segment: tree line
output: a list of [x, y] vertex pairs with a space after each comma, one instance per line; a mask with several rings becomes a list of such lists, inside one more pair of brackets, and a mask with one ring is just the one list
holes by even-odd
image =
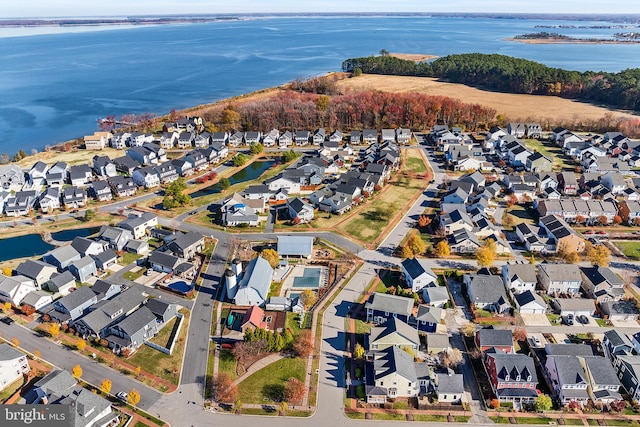
[[348, 72], [413, 76], [421, 76], [441, 78], [454, 82], [486, 87], [492, 90], [514, 93], [548, 95], [559, 96], [571, 99], [578, 99], [601, 103], [616, 108], [640, 111], [640, 68], [627, 69], [617, 73], [588, 71], [580, 72], [551, 67], [529, 60], [496, 54], [469, 53], [445, 56], [429, 63], [418, 63], [389, 56], [374, 56], [348, 59], [343, 62], [342, 69]]

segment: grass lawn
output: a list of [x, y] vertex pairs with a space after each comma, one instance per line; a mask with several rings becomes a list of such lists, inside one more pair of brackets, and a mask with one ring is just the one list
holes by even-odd
[[138, 259], [142, 257], [143, 256], [138, 254], [127, 252], [125, 252], [122, 256], [122, 258], [120, 262], [119, 260], [119, 264], [123, 266], [126, 266], [134, 262]]
[[153, 337], [150, 341], [156, 344], [164, 347], [168, 347], [168, 341], [170, 337], [172, 331], [177, 321], [177, 316], [164, 326], [157, 336]]
[[546, 314], [546, 315], [548, 319], [551, 324], [557, 326], [561, 324], [561, 316], [557, 314], [550, 313]]
[[601, 327], [606, 327], [610, 326], [605, 319], [595, 318], [596, 323]]
[[640, 257], [640, 241], [615, 241], [614, 244], [617, 247], [624, 253], [624, 255], [630, 258], [634, 258], [639, 259]]
[[279, 297], [282, 286], [282, 282], [272, 282], [271, 286], [270, 284], [270, 289], [268, 294], [268, 298], [273, 297]]
[[544, 417], [516, 417], [517, 424], [544, 424], [548, 425], [551, 420], [552, 422], [552, 419]]
[[640, 426], [640, 422], [639, 424], [638, 421], [633, 420], [613, 419], [612, 419], [606, 419], [605, 422], [607, 426]]
[[128, 271], [123, 274], [122, 277], [127, 280], [134, 281], [138, 278], [142, 276], [146, 270], [145, 268], [141, 268], [140, 270], [136, 272]]
[[582, 419], [577, 419], [565, 418], [564, 421], [565, 425], [578, 425], [582, 426], [583, 424]]
[[[531, 207], [527, 207], [519, 205], [514, 205], [505, 210], [505, 216], [508, 215], [511, 217], [511, 225], [514, 227], [521, 223], [525, 223], [534, 224], [537, 220], [538, 216], [536, 211]], [[504, 225], [504, 219], [503, 222]]]
[[[271, 410], [260, 408], [242, 408], [242, 414], [249, 415], [278, 416], [277, 410]], [[286, 415], [290, 417], [307, 417], [311, 416], [311, 413], [307, 411], [291, 410], [291, 409], [287, 411]]]
[[360, 412], [356, 412], [348, 411], [349, 412], [345, 412], [345, 414], [348, 418], [353, 419], [357, 419], [362, 420], [365, 418], [365, 414]]
[[219, 354], [219, 358], [218, 371], [221, 372], [228, 372], [233, 380], [237, 379], [238, 376], [236, 372], [236, 367], [237, 363], [235, 358], [230, 350], [225, 349], [221, 349]]
[[372, 419], [375, 420], [381, 420], [400, 421], [404, 421], [406, 420], [406, 416], [405, 414], [383, 413], [375, 413], [373, 414], [372, 415]]
[[422, 174], [427, 172], [427, 168], [422, 158], [416, 150], [408, 150], [407, 153], [406, 163], [405, 167], [417, 174]]
[[250, 404], [260, 404], [269, 403], [280, 400], [283, 396], [285, 383], [290, 377], [294, 377], [301, 381], [304, 381], [306, 364], [306, 360], [298, 358], [285, 358], [267, 366], [251, 375], [238, 385], [238, 397], [242, 402]]
[[4, 402], [10, 397], [14, 394], [23, 386], [24, 382], [23, 378], [22, 377], [12, 383], [7, 385], [1, 392], [0, 390], [0, 402]]
[[[414, 414], [414, 421], [417, 422], [437, 422], [446, 423], [447, 421], [447, 416], [443, 415], [418, 414]], [[462, 421], [460, 422], [464, 422], [466, 421]]]
[[287, 312], [285, 320], [285, 327], [289, 329], [294, 337], [300, 333], [300, 315], [296, 313], [291, 312]]
[[149, 373], [162, 378], [174, 384], [178, 385], [179, 381], [179, 375], [174, 375], [174, 369], [179, 372], [184, 354], [186, 338], [188, 332], [190, 311], [183, 309], [179, 311], [184, 315], [183, 323], [172, 355], [165, 354], [146, 345], [141, 346], [131, 357], [125, 361], [135, 366], [140, 366], [142, 370]]
[[508, 424], [510, 423], [508, 417], [496, 416], [491, 416], [489, 417], [494, 423], [501, 424]]
[[371, 329], [371, 325], [359, 319], [354, 319], [355, 333], [358, 334], [365, 334], [369, 333]]
[[525, 139], [524, 141], [527, 148], [534, 150], [553, 160], [553, 170], [556, 171], [567, 170], [575, 167], [570, 158], [562, 153], [562, 149], [549, 143], [545, 143], [535, 139]]

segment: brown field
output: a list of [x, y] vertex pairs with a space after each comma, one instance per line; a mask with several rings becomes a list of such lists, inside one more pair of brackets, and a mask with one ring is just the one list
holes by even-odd
[[73, 148], [67, 152], [58, 152], [54, 150], [39, 152], [34, 155], [30, 155], [16, 163], [22, 167], [30, 167], [38, 161], [42, 161], [52, 166], [55, 162], [62, 161], [71, 165], [84, 164], [92, 164], [92, 159], [95, 155], [108, 156], [112, 159], [126, 155], [125, 154], [125, 150], [119, 150], [111, 148], [106, 148], [102, 150], [88, 150]]
[[389, 55], [400, 59], [417, 62], [422, 62], [437, 58], [439, 57], [435, 55], [423, 54], [398, 53], [390, 53]]
[[554, 120], [579, 118], [588, 119], [599, 119], [606, 113], [612, 113], [616, 116], [631, 118], [636, 116], [623, 112], [567, 99], [556, 97], [537, 95], [511, 94], [481, 90], [461, 84], [444, 82], [434, 78], [378, 75], [371, 75], [367, 74], [355, 78], [345, 79], [338, 82], [339, 87], [347, 89], [360, 90], [378, 90], [388, 92], [417, 92], [454, 98], [469, 103], [475, 103], [488, 107], [495, 108], [498, 114], [502, 114], [514, 120], [553, 118]]

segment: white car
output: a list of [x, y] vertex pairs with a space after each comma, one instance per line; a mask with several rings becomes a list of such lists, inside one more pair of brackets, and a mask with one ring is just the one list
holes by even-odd
[[534, 346], [539, 347], [541, 347], [541, 343], [540, 339], [536, 336], [534, 335], [532, 338], [532, 340], [534, 344]]
[[121, 391], [116, 394], [116, 396], [117, 398], [122, 401], [125, 402], [127, 401], [128, 395], [126, 392]]

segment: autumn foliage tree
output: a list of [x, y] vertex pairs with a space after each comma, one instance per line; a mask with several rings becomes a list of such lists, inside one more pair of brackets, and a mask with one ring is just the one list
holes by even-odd
[[526, 329], [522, 328], [515, 328], [513, 331], [513, 336], [514, 340], [519, 341], [525, 341], [527, 338], [527, 334]]
[[79, 379], [82, 375], [83, 371], [80, 365], [76, 364], [72, 369], [72, 374], [74, 378]]
[[300, 295], [300, 300], [304, 306], [305, 310], [307, 311], [317, 302], [318, 298], [316, 292], [311, 289], [305, 289]]
[[110, 393], [112, 386], [112, 381], [109, 379], [105, 379], [101, 382], [100, 386], [100, 390], [104, 393], [106, 394]]
[[298, 335], [295, 340], [293, 346], [293, 350], [299, 357], [304, 358], [308, 357], [312, 353], [314, 345], [310, 330], [303, 330]]
[[59, 336], [60, 330], [60, 326], [57, 322], [53, 322], [49, 324], [48, 331], [49, 333], [52, 338], [56, 338]]
[[269, 262], [269, 263], [272, 268], [276, 268], [278, 266], [279, 260], [279, 256], [277, 251], [273, 249], [269, 248], [265, 249], [263, 249], [260, 254], [260, 256]]
[[86, 341], [83, 339], [78, 339], [76, 343], [76, 349], [79, 351], [83, 351], [86, 347]]
[[133, 390], [130, 390], [127, 396], [127, 399], [128, 403], [135, 407], [140, 401], [141, 397], [140, 392], [135, 389], [131, 389]]
[[603, 245], [595, 245], [588, 248], [586, 255], [588, 260], [595, 266], [605, 267], [609, 264], [611, 253], [609, 249]]
[[438, 257], [445, 257], [450, 255], [451, 251], [450, 247], [447, 241], [445, 240], [441, 240], [441, 241], [437, 243], [434, 249], [434, 254]]
[[418, 222], [419, 227], [423, 229], [427, 227], [431, 224], [432, 220], [429, 216], [425, 215], [420, 215]]
[[413, 253], [415, 255], [413, 256], [423, 254], [426, 250], [426, 245], [422, 239], [419, 234], [413, 234], [415, 235], [411, 236], [407, 244]]
[[306, 388], [305, 383], [301, 381], [294, 377], [290, 377], [287, 381], [285, 385], [284, 393], [284, 397], [287, 402], [298, 403], [302, 402], [306, 392]]
[[482, 267], [488, 267], [492, 266], [494, 262], [497, 255], [496, 246], [495, 242], [493, 240], [487, 239], [481, 247], [476, 250], [475, 256], [479, 266]]
[[220, 372], [217, 376], [215, 384], [215, 396], [217, 401], [223, 403], [232, 403], [234, 402], [238, 392], [237, 385], [233, 381], [230, 375], [226, 372]]

